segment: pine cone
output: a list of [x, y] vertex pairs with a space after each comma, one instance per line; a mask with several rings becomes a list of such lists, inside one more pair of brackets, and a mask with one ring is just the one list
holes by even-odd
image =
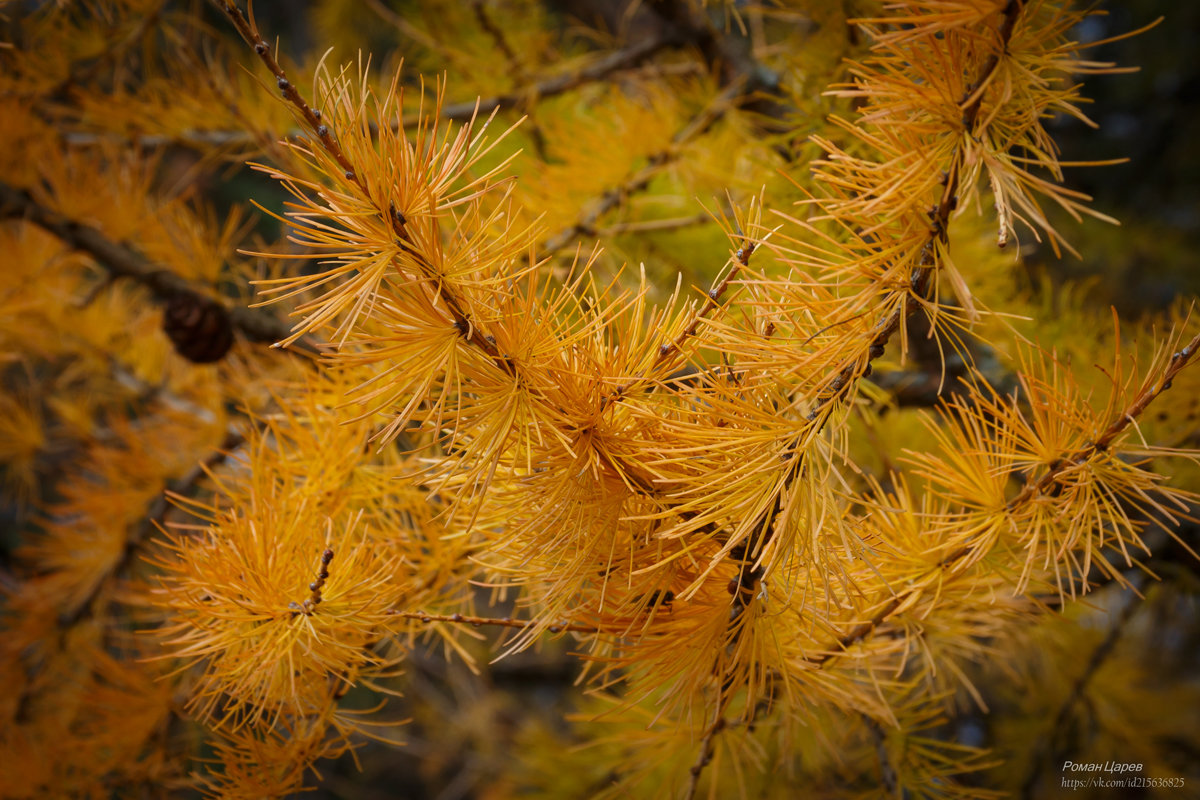
[[228, 312], [219, 302], [191, 292], [176, 292], [169, 298], [164, 309], [163, 329], [178, 354], [195, 363], [212, 363], [222, 359], [232, 346], [234, 339], [232, 323]]

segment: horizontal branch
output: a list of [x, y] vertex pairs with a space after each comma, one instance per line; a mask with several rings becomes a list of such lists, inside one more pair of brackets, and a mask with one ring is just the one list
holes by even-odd
[[[533, 620], [519, 620], [508, 617], [499, 618], [465, 615], [457, 613], [448, 615], [427, 613], [423, 611], [403, 611], [393, 610], [391, 614], [402, 618], [411, 619], [426, 623], [442, 622], [469, 625], [477, 627], [486, 625], [522, 629], [528, 629], [540, 623]], [[553, 634], [564, 632], [604, 633], [605, 629], [598, 626], [563, 622], [547, 626], [546, 630]]]
[[[488, 98], [448, 105], [441, 109], [440, 116], [448, 120], [465, 121], [477, 114], [486, 114], [501, 107], [518, 105], [533, 97], [550, 97], [565, 93], [586, 84], [601, 81], [618, 71], [634, 67], [660, 50], [680, 43], [674, 36], [660, 36], [643, 41], [601, 57], [577, 72], [554, 76], [534, 82], [531, 86]], [[415, 126], [421, 120], [415, 114], [403, 117], [402, 124], [406, 127]]]
[[598, 238], [607, 238], [634, 233], [665, 231], [677, 230], [683, 228], [709, 224], [714, 220], [708, 213], [701, 213], [684, 217], [664, 218], [629, 222], [617, 223], [598, 230], [596, 234]]
[[[679, 43], [675, 37], [663, 36], [638, 43], [598, 58], [578, 71], [544, 78], [510, 92], [476, 100], [447, 104], [437, 109], [437, 116], [445, 120], [465, 122], [498, 109], [518, 107], [531, 100], [557, 96], [589, 84], [605, 80], [615, 73], [638, 68], [639, 64], [661, 50]], [[209, 130], [194, 129], [175, 134], [152, 134], [130, 137], [78, 131], [65, 133], [64, 139], [69, 145], [88, 146], [118, 139], [132, 138], [140, 147], [153, 148], [176, 144], [203, 147], [226, 147], [256, 142], [258, 134], [249, 131], [221, 129]], [[694, 74], [698, 68], [695, 64], [655, 66], [660, 73]], [[421, 124], [422, 114], [410, 113], [400, 118], [399, 127], [412, 128]], [[294, 128], [278, 135], [292, 137], [300, 135], [302, 129]]]

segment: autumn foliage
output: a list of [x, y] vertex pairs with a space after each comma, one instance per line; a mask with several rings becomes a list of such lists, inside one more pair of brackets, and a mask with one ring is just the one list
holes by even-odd
[[[1022, 256], [1074, 253], [1071, 240], [1110, 220], [1065, 180], [1051, 121], [1085, 117], [1079, 77], [1120, 70], [1091, 60], [1074, 38], [1087, 9], [1048, 0], [957, 0], [887, 3], [616, 3], [607, 29], [580, 5], [528, 1], [311, 3], [305, 27], [271, 4], [113, 1], [2, 5], [0, 295], [0, 473], [14, 531], [2, 577], [0, 796], [281, 796], [308, 788], [353, 797], [355, 781], [418, 797], [928, 797], [1055, 796], [1063, 758], [1144, 762], [1146, 777], [1197, 780], [1168, 744], [1195, 734], [1170, 708], [1196, 703], [1194, 683], [1139, 695], [1157, 667], [1116, 640], [1137, 616], [1139, 641], [1151, 642], [1196, 568], [1190, 538], [1195, 489], [1198, 330], [1188, 298], [1140, 319], [1121, 319], [1067, 287], [1030, 283]], [[419, 764], [405, 789], [386, 770], [405, 757]]]

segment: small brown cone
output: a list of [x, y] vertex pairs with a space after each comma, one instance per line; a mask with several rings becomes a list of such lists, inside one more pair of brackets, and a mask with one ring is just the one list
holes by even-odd
[[190, 292], [178, 292], [171, 296], [164, 309], [163, 328], [178, 354], [195, 363], [213, 363], [224, 357], [233, 344], [234, 336], [231, 319], [225, 308], [218, 302]]

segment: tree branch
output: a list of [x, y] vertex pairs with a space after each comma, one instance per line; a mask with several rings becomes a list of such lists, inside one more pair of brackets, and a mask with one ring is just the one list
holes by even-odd
[[[930, 212], [932, 222], [929, 238], [923, 248], [913, 269], [909, 286], [894, 290], [889, 300], [884, 303], [893, 307], [874, 324], [860, 352], [824, 383], [807, 417], [810, 424], [783, 449], [789, 456], [789, 468], [775, 490], [774, 503], [754, 525], [752, 533], [742, 547], [742, 567], [735, 584], [730, 583], [737, 611], [731, 618], [730, 631], [734, 630], [745, 608], [738, 598], [752, 598], [765, 574], [763, 565], [755, 563], [755, 559], [774, 536], [774, 526], [782, 510], [783, 497], [803, 470], [803, 458], [790, 455], [800, 451], [803, 441], [810, 438], [823, 428], [835, 406], [848, 397], [857, 380], [871, 374], [873, 361], [882, 356], [890, 339], [900, 328], [905, 318], [921, 307], [918, 299], [928, 297], [936, 265], [935, 249], [948, 244], [948, 227], [951, 214], [957, 206], [957, 195], [964, 153], [961, 144], [953, 154], [949, 169], [943, 176], [941, 200]], [[1001, 51], [1005, 50], [1023, 3], [1014, 0], [1006, 8], [998, 33]], [[971, 134], [983, 94], [965, 99], [964, 122]], [[999, 64], [999, 56], [993, 56], [981, 67], [980, 76], [973, 85], [982, 85], [991, 79]]]
[[687, 800], [694, 800], [698, 791], [700, 778], [706, 766], [712, 759], [714, 751], [716, 735], [726, 727], [726, 720], [721, 716], [722, 708], [719, 704], [716, 719], [706, 730], [701, 740], [698, 754], [694, 764], [690, 767], [688, 784], [683, 796]]
[[869, 716], [863, 715], [864, 722], [869, 732], [874, 747], [881, 784], [888, 798], [901, 798], [896, 770], [887, 750], [886, 743], [886, 734], [879, 722]]
[[[448, 615], [440, 614], [430, 614], [423, 611], [410, 611], [392, 610], [392, 614], [398, 617], [415, 620], [425, 623], [441, 622], [470, 625], [476, 627], [487, 625], [520, 629], [524, 630], [539, 624], [536, 620], [519, 620], [508, 617], [500, 618], [465, 615], [457, 613]], [[547, 631], [553, 634], [564, 632], [605, 633], [605, 629], [599, 626], [570, 623], [565, 621], [547, 626]]]
[[[716, 71], [724, 86], [741, 85], [740, 94], [746, 99], [741, 108], [758, 114], [764, 123], [762, 127], [772, 133], [781, 133], [791, 129], [787, 119], [796, 113], [794, 108], [784, 102], [781, 93], [781, 80], [779, 74], [758, 61], [753, 54], [751, 40], [747, 37], [734, 34], [717, 25], [704, 12], [698, 12], [685, 0], [654, 0], [648, 7], [680, 30], [682, 38], [696, 45], [710, 68]], [[790, 153], [780, 149], [781, 156], [791, 161]]]
[[[679, 42], [675, 37], [664, 35], [601, 56], [577, 71], [543, 78], [513, 91], [476, 100], [447, 104], [438, 109], [438, 117], [446, 120], [464, 122], [479, 114], [486, 114], [498, 109], [518, 107], [532, 98], [545, 98], [563, 94], [585, 85], [607, 79], [616, 72], [633, 69], [656, 53]], [[224, 147], [254, 142], [256, 134], [239, 130], [192, 130], [177, 136], [155, 134], [137, 137], [136, 142], [143, 147], [160, 147], [178, 142], [201, 147]], [[107, 135], [82, 132], [69, 132], [64, 137], [68, 144], [85, 146], [113, 139]], [[399, 124], [406, 128], [417, 127], [422, 117], [414, 113], [402, 117]], [[687, 72], [696, 71], [693, 65], [661, 67], [669, 71], [683, 70]], [[283, 74], [282, 68], [276, 63], [271, 68], [277, 79]], [[282, 135], [295, 136], [301, 134], [301, 129], [294, 129]]]
[[632, 195], [645, 189], [657, 174], [680, 157], [682, 146], [705, 133], [728, 112], [740, 92], [740, 84], [725, 88], [714, 100], [676, 132], [666, 148], [649, 156], [647, 165], [629, 175], [622, 183], [606, 191], [590, 203], [588, 209], [573, 224], [547, 239], [541, 246], [539, 258], [549, 257], [576, 241], [579, 236], [597, 236], [595, 224], [603, 215], [627, 200]]
[[[1127, 407], [1115, 416], [1094, 443], [1080, 452], [1064, 454], [1055, 461], [1041, 478], [1029, 480], [1020, 492], [1007, 502], [1004, 510], [1010, 513], [1041, 494], [1067, 470], [1106, 450], [1118, 434], [1125, 429], [1164, 391], [1170, 387], [1171, 381], [1192, 359], [1200, 348], [1200, 334], [1196, 334], [1186, 346], [1171, 356], [1162, 374], [1157, 378], [1149, 381]], [[844, 653], [853, 645], [864, 640], [895, 612], [923, 589], [921, 581], [917, 586], [897, 594], [889, 592], [879, 597], [873, 605], [878, 609], [870, 617], [839, 638], [819, 655], [804, 659], [817, 667]], [[926, 574], [933, 575], [952, 568], [973, 552], [973, 542], [967, 542], [943, 559]]]
[[91, 592], [73, 609], [67, 611], [59, 616], [59, 624], [63, 627], [73, 626], [94, 613], [96, 602], [111, 578], [122, 574], [131, 567], [147, 541], [162, 525], [171, 506], [170, 495], [183, 495], [190, 491], [202, 477], [225, 460], [245, 442], [244, 437], [240, 433], [230, 430], [220, 444], [210, 454], [184, 475], [169, 484], [154, 500], [147, 509], [146, 515], [127, 537], [120, 557], [107, 571], [104, 577], [97, 581]]
[[[943, 174], [941, 198], [929, 214], [931, 224], [929, 237], [916, 259], [908, 285], [893, 291], [883, 305], [892, 308], [874, 323], [859, 352], [821, 386], [806, 417], [809, 424], [782, 449], [788, 465], [776, 486], [769, 506], [751, 526], [749, 535], [730, 549], [729, 557], [739, 565], [737, 576], [729, 582], [728, 590], [732, 596], [731, 611], [726, 628], [729, 640], [736, 643], [745, 629], [744, 618], [749, 607], [756, 602], [759, 587], [766, 576], [766, 565], [758, 560], [776, 534], [776, 526], [783, 515], [785, 496], [804, 471], [803, 444], [822, 430], [834, 408], [847, 398], [859, 379], [871, 375], [873, 361], [882, 356], [889, 341], [930, 292], [937, 263], [936, 252], [938, 246], [947, 246], [949, 219], [957, 204], [957, 193], [965, 155], [964, 146], [960, 143], [951, 156], [948, 170]], [[916, 588], [899, 595], [887, 595], [878, 614], [851, 630], [824, 654], [806, 660], [819, 666], [853, 643], [867, 636], [885, 619], [901, 607], [902, 599], [914, 595]], [[1023, 5], [1020, 0], [1010, 0], [997, 33], [1000, 54], [1007, 50], [1008, 42]], [[972, 136], [982, 98], [982, 91], [963, 99], [963, 126]], [[1000, 64], [1000, 55], [994, 54], [980, 68], [979, 76], [972, 86], [982, 86], [989, 82]], [[659, 5], [676, 17], [690, 14], [690, 10], [680, 4], [680, 0], [659, 0]], [[718, 706], [723, 705], [731, 675], [724, 674]], [[720, 42], [713, 41], [710, 45], [713, 59], [720, 52]]]
[[1083, 670], [1073, 683], [1070, 691], [1056, 713], [1047, 733], [1039, 736], [1031, 752], [1042, 753], [1048, 748], [1049, 754], [1041, 758], [1033, 759], [1032, 766], [1021, 786], [1020, 797], [1029, 800], [1035, 796], [1036, 784], [1042, 773], [1044, 765], [1060, 763], [1065, 755], [1071, 751], [1062, 734], [1073, 710], [1083, 697], [1089, 684], [1112, 653], [1120, 637], [1139, 606], [1137, 594], [1130, 597], [1101, 642], [1092, 652]]
[[[19, 218], [37, 225], [72, 247], [89, 254], [115, 278], [129, 279], [148, 288], [158, 302], [165, 304], [175, 298], [184, 297], [203, 304], [211, 300], [189, 281], [168, 270], [161, 269], [130, 247], [110, 239], [99, 229], [60, 214], [35, 200], [28, 191], [0, 182], [0, 218]], [[242, 307], [224, 308], [231, 323], [248, 341], [272, 343], [285, 339], [291, 334], [288, 326], [273, 315]], [[300, 348], [314, 354], [318, 352], [318, 345], [308, 341]]]

